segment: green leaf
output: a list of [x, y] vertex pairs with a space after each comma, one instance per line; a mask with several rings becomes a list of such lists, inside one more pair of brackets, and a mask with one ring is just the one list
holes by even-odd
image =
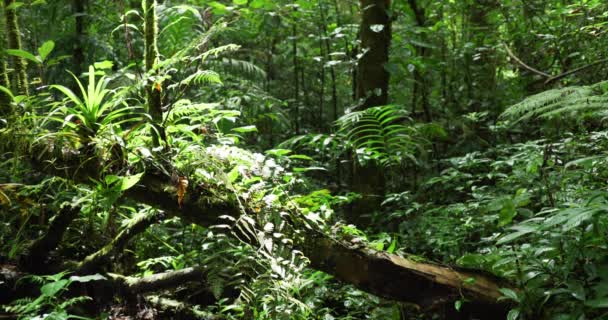
[[516, 292], [511, 289], [507, 288], [500, 288], [499, 290], [503, 295], [504, 296], [500, 298], [503, 299], [509, 299], [514, 301], [519, 302], [519, 298]]
[[10, 5], [6, 7], [6, 10], [14, 10], [24, 5], [24, 3], [22, 2], [15, 2]]
[[327, 169], [322, 167], [309, 167], [303, 168], [299, 167], [301, 168], [293, 168], [294, 172], [299, 172], [297, 173], [312, 171], [327, 171]]
[[94, 63], [94, 68], [103, 70], [104, 69], [112, 69], [113, 65], [113, 62], [108, 60], [104, 60], [104, 61]]
[[55, 45], [54, 41], [50, 40], [42, 44], [43, 45], [39, 48], [38, 49], [38, 55], [39, 53], [40, 60], [45, 61], [48, 56], [53, 50], [55, 46]]
[[39, 58], [33, 55], [33, 54], [23, 50], [15, 49], [8, 49], [4, 51], [10, 55], [21, 57], [34, 62], [38, 64], [42, 62]]
[[518, 226], [511, 228], [518, 231], [511, 233], [507, 234], [499, 239], [497, 242], [498, 245], [504, 244], [517, 239], [523, 236], [536, 231], [539, 229], [537, 227], [528, 225], [518, 225]]
[[520, 313], [519, 309], [514, 309], [510, 310], [507, 316], [507, 320], [515, 320], [519, 318]]
[[6, 94], [13, 100], [14, 100], [14, 96], [11, 91], [11, 90], [5, 87], [0, 85], [0, 91], [5, 93]]
[[227, 174], [228, 180], [230, 183], [234, 183], [238, 178], [240, 175], [239, 168], [240, 167], [236, 166]]
[[517, 211], [514, 203], [511, 199], [507, 199], [503, 202], [503, 206], [500, 212], [499, 217], [499, 222], [498, 226], [504, 226], [512, 222], [513, 218], [517, 215]]
[[600, 298], [591, 300], [585, 302], [585, 305], [592, 308], [608, 308], [608, 297], [602, 297], [604, 298]]
[[254, 9], [262, 8], [263, 7], [267, 7], [268, 5], [268, 1], [264, 0], [254, 0], [250, 2], [249, 6]]
[[462, 306], [463, 302], [462, 300], [459, 300], [455, 301], [455, 302], [454, 306], [457, 311], [461, 311], [460, 310]]
[[395, 251], [396, 247], [396, 238], [394, 237], [390, 245], [387, 249], [387, 252], [392, 254]]
[[121, 189], [119, 190], [124, 191], [129, 189], [132, 187], [140, 181], [144, 173], [144, 172], [138, 174], [130, 176], [124, 177], [122, 178]]
[[41, 292], [41, 293], [46, 296], [52, 297], [54, 296], [60, 291], [69, 285], [70, 281], [66, 279], [62, 279], [57, 281], [46, 284], [40, 288]]
[[292, 150], [288, 149], [270, 149], [272, 150], [267, 150], [265, 153], [268, 155], [273, 155], [278, 157], [282, 157], [292, 152]]
[[233, 3], [236, 5], [246, 5], [248, 1], [249, 0], [233, 0]]
[[297, 154], [296, 155], [292, 155], [287, 158], [293, 159], [304, 160], [311, 161], [314, 159], [310, 157], [305, 155]]
[[246, 126], [234, 128], [233, 127], [232, 131], [240, 133], [257, 132], [257, 129], [255, 125], [249, 125], [251, 126]]

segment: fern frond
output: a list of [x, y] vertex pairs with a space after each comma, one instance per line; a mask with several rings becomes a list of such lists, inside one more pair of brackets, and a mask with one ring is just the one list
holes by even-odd
[[220, 76], [217, 72], [209, 70], [198, 70], [193, 73], [181, 81], [180, 80], [179, 85], [189, 86], [192, 84], [200, 85], [214, 83], [219, 84], [223, 84], [221, 80]]
[[220, 59], [209, 59], [208, 64], [219, 67], [228, 73], [231, 73], [237, 75], [241, 75], [248, 78], [255, 79], [262, 79], [266, 78], [266, 72], [262, 69], [256, 65], [248, 61], [235, 59], [231, 58], [224, 58]]
[[514, 120], [515, 123], [531, 119], [540, 118], [551, 118], [559, 116], [580, 114], [582, 112], [596, 111], [608, 107], [608, 81], [604, 81], [590, 86], [574, 86], [550, 90], [531, 96], [520, 102], [508, 108], [502, 113], [501, 118]]
[[206, 113], [211, 110], [219, 108], [219, 104], [215, 103], [193, 103], [187, 99], [183, 99], [176, 102], [168, 116], [167, 122], [172, 123], [180, 119], [187, 117], [199, 115], [203, 113]]
[[217, 58], [220, 55], [229, 52], [233, 52], [238, 50], [242, 47], [241, 46], [234, 44], [229, 44], [221, 46], [210, 49], [196, 57], [195, 60], [200, 59], [205, 62], [209, 57], [213, 57]]
[[384, 166], [389, 166], [398, 163], [404, 158], [411, 158], [418, 145], [415, 138], [415, 128], [406, 124], [409, 119], [403, 109], [394, 105], [389, 105], [370, 108], [362, 111], [353, 112], [338, 119], [339, 133], [343, 135], [357, 151], [360, 157], [369, 158], [374, 159]]
[[199, 52], [205, 50], [209, 43], [213, 38], [227, 29], [227, 23], [220, 21], [212, 26], [209, 30], [201, 34], [186, 45], [170, 57], [158, 63], [155, 67], [155, 69], [161, 68], [168, 69], [181, 62], [190, 62], [197, 59], [206, 58], [213, 55], [217, 56], [221, 53], [232, 50], [237, 50], [241, 47], [237, 45], [228, 45], [215, 48], [201, 54], [196, 57], [192, 57], [193, 52], [197, 51]]

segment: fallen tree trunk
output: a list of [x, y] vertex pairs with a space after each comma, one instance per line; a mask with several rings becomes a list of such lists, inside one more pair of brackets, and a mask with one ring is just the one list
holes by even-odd
[[70, 224], [77, 216], [80, 210], [78, 207], [66, 206], [58, 211], [51, 221], [47, 232], [42, 236], [33, 242], [29, 249], [29, 253], [22, 259], [21, 264], [25, 266], [27, 270], [35, 272], [45, 268], [48, 257], [48, 253], [57, 247], [61, 241], [65, 232], [68, 228]]
[[[438, 305], [461, 299], [465, 299], [477, 308], [483, 309], [482, 313], [495, 317], [497, 312], [504, 313], [509, 307], [505, 301], [499, 301], [501, 287], [511, 287], [507, 282], [481, 272], [460, 269], [437, 264], [421, 262], [391, 254], [375, 251], [365, 248], [354, 248], [317, 230], [309, 229], [303, 235], [303, 240], [294, 244], [310, 261], [310, 265], [360, 289], [375, 295], [392, 300], [417, 304], [423, 308], [432, 308]], [[237, 219], [243, 212], [236, 198], [228, 192], [221, 199], [209, 192], [203, 186], [189, 185], [183, 203], [178, 204], [178, 197], [174, 180], [166, 170], [157, 170], [158, 166], [150, 165], [138, 184], [125, 192], [125, 196], [163, 210], [169, 214], [180, 217], [190, 222], [204, 226], [218, 225], [227, 222], [220, 217], [227, 215]], [[99, 171], [84, 170], [77, 159], [58, 164], [56, 159], [51, 158], [46, 160], [38, 158], [33, 160], [34, 165], [46, 173], [62, 176], [77, 181], [88, 183], [90, 178], [86, 173]], [[41, 151], [32, 154], [45, 155]]]
[[154, 213], [136, 218], [128, 225], [109, 243], [94, 253], [88, 256], [72, 268], [77, 272], [81, 274], [93, 273], [98, 271], [107, 265], [115, 254], [121, 252], [131, 238], [147, 229], [151, 225], [161, 219], [162, 215], [157, 213]]
[[134, 277], [126, 277], [121, 275], [109, 273], [108, 276], [116, 287], [125, 292], [132, 295], [147, 293], [167, 289], [174, 288], [182, 284], [189, 282], [203, 282], [206, 276], [206, 270], [202, 267], [192, 267], [174, 271], [164, 272], [140, 278]]

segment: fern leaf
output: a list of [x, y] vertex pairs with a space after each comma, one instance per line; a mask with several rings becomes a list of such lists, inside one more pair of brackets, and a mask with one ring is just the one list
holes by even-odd
[[520, 102], [506, 109], [500, 118], [513, 120], [516, 123], [532, 119], [544, 118], [545, 119], [560, 116], [576, 115], [585, 112], [589, 112], [596, 113], [596, 111], [608, 107], [608, 81], [604, 81], [590, 86], [574, 86], [557, 89], [553, 89], [531, 96]]

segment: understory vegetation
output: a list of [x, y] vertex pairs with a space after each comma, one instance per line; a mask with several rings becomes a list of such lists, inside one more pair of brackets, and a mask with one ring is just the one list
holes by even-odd
[[450, 319], [567, 320], [608, 319], [608, 57], [608, 4], [601, 0], [447, 0], [310, 0], [116, 0], [2, 0], [0, 26], [0, 319], [341, 319]]

